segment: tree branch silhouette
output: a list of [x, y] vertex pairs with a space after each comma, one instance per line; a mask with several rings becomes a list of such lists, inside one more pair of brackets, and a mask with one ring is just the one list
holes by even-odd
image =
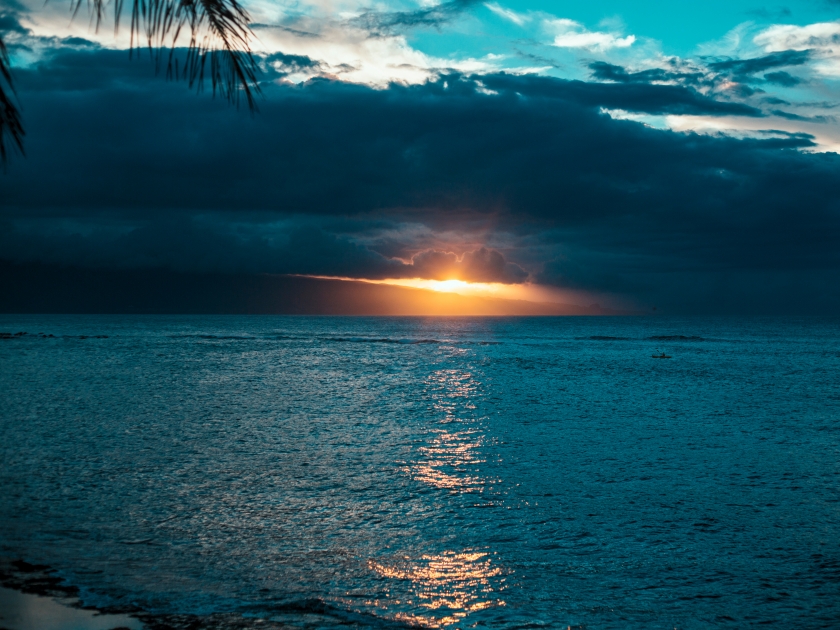
[[[167, 78], [186, 80], [192, 88], [203, 89], [205, 77], [209, 75], [214, 95], [218, 93], [236, 105], [244, 98], [250, 111], [257, 110], [256, 98], [261, 91], [257, 80], [258, 64], [249, 45], [253, 34], [249, 25], [250, 17], [238, 0], [132, 0], [130, 29], [130, 55], [144, 46], [153, 55], [159, 67], [165, 57]], [[0, 36], [0, 162], [6, 165], [9, 147], [16, 147], [22, 154], [24, 130], [19, 110], [14, 101], [15, 93], [8, 51]], [[125, 0], [71, 0], [71, 9], [75, 17], [84, 5], [91, 13], [97, 31], [105, 17], [109, 2], [113, 2], [115, 33], [119, 30]], [[186, 48], [185, 56], [179, 55], [179, 49]]]

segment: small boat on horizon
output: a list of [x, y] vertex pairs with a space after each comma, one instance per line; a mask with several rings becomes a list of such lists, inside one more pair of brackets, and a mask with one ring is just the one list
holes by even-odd
[[663, 359], [668, 359], [673, 358], [669, 355], [666, 355], [665, 352], [661, 352], [660, 354], [656, 354], [652, 355], [652, 358]]

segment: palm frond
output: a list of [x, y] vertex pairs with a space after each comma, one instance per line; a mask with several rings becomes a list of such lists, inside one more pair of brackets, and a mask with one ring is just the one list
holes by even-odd
[[9, 149], [14, 147], [23, 154], [23, 137], [25, 133], [23, 128], [19, 111], [15, 103], [15, 90], [10, 65], [8, 50], [1, 36], [0, 38], [0, 161], [4, 166], [7, 162]]
[[[130, 29], [132, 52], [144, 44], [160, 63], [167, 51], [167, 77], [187, 80], [190, 86], [201, 89], [208, 74], [214, 91], [237, 105], [243, 96], [251, 110], [256, 110], [256, 97], [260, 92], [257, 76], [258, 64], [250, 49], [252, 32], [249, 26], [250, 16], [237, 0], [133, 0]], [[5, 165], [12, 147], [23, 153], [23, 138], [25, 134], [16, 102], [8, 49], [0, 37], [0, 163]], [[105, 17], [110, 0], [70, 0], [74, 17], [85, 4], [97, 29]], [[113, 0], [115, 29], [119, 28], [125, 0]], [[186, 39], [186, 55], [181, 62], [177, 49], [184, 45]]]
[[[130, 28], [131, 51], [146, 46], [160, 64], [166, 51], [167, 77], [187, 80], [191, 86], [201, 89], [208, 74], [214, 91], [237, 105], [243, 96], [251, 110], [256, 109], [256, 96], [261, 92], [256, 75], [259, 66], [250, 49], [252, 32], [249, 26], [250, 16], [237, 0], [133, 0]], [[87, 4], [98, 29], [110, 0], [71, 0], [74, 15], [83, 3]], [[115, 29], [119, 28], [124, 0], [113, 0]], [[186, 57], [180, 59], [177, 50], [186, 44]]]

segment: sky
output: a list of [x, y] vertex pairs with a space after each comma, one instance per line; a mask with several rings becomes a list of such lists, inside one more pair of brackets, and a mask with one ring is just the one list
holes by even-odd
[[25, 156], [14, 155], [0, 177], [0, 260], [17, 265], [46, 265], [129, 274], [143, 270], [181, 274], [282, 274], [363, 280], [519, 299], [685, 314], [839, 314], [840, 305], [840, 1], [818, 0], [765, 4], [743, 0], [688, 2], [471, 1], [252, 0], [244, 4], [251, 18], [261, 91], [256, 112], [171, 79], [144, 52], [131, 54], [127, 15], [116, 33], [109, 16], [97, 30], [83, 9], [73, 18], [67, 1], [7, 0], [0, 11], [0, 33], [10, 50], [25, 130]]

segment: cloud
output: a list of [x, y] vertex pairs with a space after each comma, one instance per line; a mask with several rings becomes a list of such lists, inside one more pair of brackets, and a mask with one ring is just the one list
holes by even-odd
[[[295, 55], [280, 53], [275, 53], [262, 58], [262, 65], [271, 70], [272, 76], [281, 79], [294, 83], [299, 83], [330, 71], [323, 62], [312, 59], [305, 55]], [[339, 70], [349, 71], [355, 69], [348, 66]]]
[[810, 50], [784, 50], [760, 57], [748, 59], [728, 59], [723, 61], [713, 62], [708, 65], [710, 69], [717, 72], [723, 72], [734, 75], [749, 75], [773, 69], [792, 66], [798, 66], [806, 64], [810, 58]]
[[4, 37], [8, 37], [9, 34], [28, 35], [30, 34], [30, 30], [22, 26], [14, 13], [0, 13], [0, 32]]
[[616, 292], [631, 292], [640, 288], [638, 281], [634, 281], [626, 272], [627, 261], [621, 260], [621, 256], [594, 256], [583, 253], [572, 257], [562, 256], [546, 262], [541, 271], [537, 273], [535, 279], [542, 284], [558, 286], [568, 289], [581, 289], [591, 291]]
[[823, 123], [830, 122], [836, 122], [836, 118], [829, 116], [805, 116], [781, 110], [772, 110], [772, 114], [789, 120], [802, 121], [807, 121]]
[[368, 11], [352, 19], [352, 24], [374, 34], [381, 35], [389, 35], [410, 29], [422, 27], [429, 28], [439, 28], [444, 24], [452, 20], [479, 3], [481, 0], [447, 0], [447, 1], [428, 7], [411, 11]]
[[753, 38], [753, 43], [761, 48], [766, 52], [808, 52], [815, 61], [812, 65], [813, 69], [820, 74], [833, 77], [840, 76], [840, 21], [833, 22], [817, 23], [804, 26], [790, 25], [775, 25], [763, 30]]
[[[794, 134], [806, 134], [814, 140], [818, 151], [837, 151], [840, 147], [840, 131], [835, 124], [836, 118], [830, 111], [836, 109], [836, 103], [826, 102], [823, 94], [832, 92], [832, 87], [815, 76], [815, 67], [824, 61], [814, 49], [781, 51], [759, 56], [750, 55], [743, 58], [703, 58], [696, 60], [683, 60], [674, 57], [641, 62], [642, 69], [635, 70], [603, 61], [593, 61], [588, 64], [594, 78], [620, 84], [682, 87], [720, 103], [738, 104], [752, 109], [754, 115], [733, 116], [721, 109], [716, 112], [690, 113], [688, 106], [685, 113], [668, 113], [660, 117], [648, 107], [646, 112], [626, 107], [604, 108], [614, 116], [681, 131], [693, 130], [702, 133], [726, 133], [730, 135], [762, 137], [768, 126]], [[786, 89], [783, 99], [773, 94], [777, 85]], [[795, 74], [778, 68], [794, 68]]]
[[465, 252], [460, 259], [453, 253], [434, 250], [429, 250], [416, 254], [411, 261], [411, 267], [417, 277], [436, 279], [441, 280], [458, 279], [476, 282], [520, 283], [526, 280], [529, 273], [515, 263], [507, 262], [500, 252], [483, 247], [474, 251]]
[[[130, 61], [124, 51], [63, 49], [16, 73], [29, 130], [26, 160], [16, 161], [0, 179], [0, 258], [112, 268], [170, 268], [188, 271], [231, 270], [381, 278], [456, 273], [477, 279], [519, 283], [527, 277], [557, 286], [618, 293], [674, 311], [782, 309], [789, 298], [825, 310], [840, 306], [834, 281], [840, 271], [839, 156], [801, 152], [815, 144], [806, 134], [777, 134], [760, 139], [673, 132], [603, 115], [603, 107], [650, 113], [695, 112], [698, 116], [740, 118], [769, 127], [761, 112], [744, 104], [716, 99], [685, 86], [629, 82], [599, 83], [497, 73], [476, 77], [452, 73], [415, 85], [388, 84], [378, 89], [319, 78], [297, 85], [268, 85], [258, 116], [250, 116], [214, 99], [191, 94], [184, 85], [162, 81], [146, 60]], [[314, 58], [275, 57], [279, 72], [312, 68]]]
[[802, 79], [801, 79], [783, 71], [779, 71], [775, 72], [764, 74], [764, 79], [771, 83], [773, 83], [785, 87], [793, 87], [802, 83]]
[[623, 36], [613, 33], [594, 31], [589, 31], [581, 23], [568, 19], [554, 19], [546, 21], [545, 27], [555, 33], [553, 45], [562, 48], [582, 49], [602, 52], [616, 48], [628, 48], [637, 40], [634, 35]]
[[507, 261], [502, 253], [484, 247], [458, 255], [452, 252], [432, 249], [419, 252], [408, 261], [384, 256], [346, 236], [331, 234], [303, 219], [294, 219], [272, 224], [241, 222], [232, 217], [219, 214], [194, 215], [180, 213], [170, 216], [155, 217], [133, 226], [86, 226], [77, 222], [54, 226], [45, 232], [40, 224], [19, 226], [6, 225], [0, 238], [0, 249], [7, 260], [114, 269], [164, 269], [184, 273], [268, 273], [384, 279], [420, 278], [441, 280], [456, 279], [475, 282], [520, 283], [527, 279], [529, 273], [518, 265]]
[[[762, 81], [753, 75], [779, 68], [806, 65], [811, 59], [811, 50], [796, 51], [790, 50], [753, 58], [730, 58], [716, 61], [696, 62], [687, 62], [672, 58], [666, 61], [661, 66], [637, 71], [629, 71], [624, 67], [602, 61], [591, 62], [588, 66], [596, 79], [620, 83], [668, 83], [703, 88], [712, 91], [740, 91], [741, 96], [750, 96], [756, 92], [746, 84]], [[764, 79], [789, 87], [801, 83], [801, 79], [793, 76], [786, 72], [776, 72], [765, 75]]]
[[304, 20], [302, 24], [295, 23], [304, 30], [288, 28], [284, 25], [260, 25], [257, 30], [260, 39], [269, 50], [283, 50], [282, 54], [308, 58], [318, 64], [307, 68], [307, 73], [282, 78], [286, 80], [304, 80], [312, 76], [339, 78], [344, 81], [383, 87], [392, 81], [411, 83], [423, 82], [433, 74], [436, 60], [411, 47], [402, 35], [371, 37], [369, 32], [360, 28], [327, 21], [312, 21]]
[[487, 76], [482, 79], [487, 86], [495, 90], [504, 89], [510, 90], [517, 89], [520, 93], [564, 99], [592, 106], [653, 114], [698, 115], [716, 116], [729, 115], [752, 117], [762, 117], [762, 112], [756, 108], [742, 103], [717, 100], [688, 87], [672, 85], [654, 85], [630, 82], [624, 85], [567, 81], [545, 77], [530, 76], [515, 78], [500, 74]]
[[695, 84], [700, 83], [704, 75], [700, 72], [680, 72], [670, 68], [653, 68], [635, 72], [628, 72], [624, 67], [601, 61], [596, 61], [589, 64], [593, 77], [600, 80], [621, 83], [678, 83]]
[[[461, 55], [438, 57], [424, 53], [409, 42], [404, 33], [417, 26], [439, 27], [469, 10], [478, 0], [456, 0], [414, 11], [376, 11], [365, 9], [370, 4], [357, 0], [343, 0], [339, 3], [305, 0], [293, 7], [260, 2], [249, 6], [255, 19], [251, 26], [256, 36], [252, 42], [254, 52], [261, 56], [309, 58], [313, 64], [295, 69], [272, 67], [271, 79], [283, 82], [300, 83], [316, 76], [381, 87], [391, 82], [422, 83], [442, 69], [477, 72], [494, 70], [502, 57], [489, 55], [479, 59]], [[65, 4], [49, 3], [42, 8], [16, 16], [14, 24], [22, 30], [20, 35], [12, 34], [31, 49], [27, 55], [18, 55], [18, 63], [33, 63], [52, 54], [55, 48], [84, 45], [127, 50], [130, 42], [130, 29], [123, 27], [116, 34], [110, 27], [108, 13], [101, 29], [94, 31], [83, 17], [71, 21]]]
[[788, 25], [775, 25], [763, 30], [753, 38], [753, 42], [757, 45], [764, 48], [765, 52], [798, 51], [804, 51], [812, 49], [830, 49], [840, 44], [840, 21], [834, 22], [817, 23], [804, 26]]
[[313, 63], [299, 72], [288, 72], [279, 77], [284, 82], [300, 82], [316, 76], [385, 88], [391, 81], [412, 84], [422, 83], [442, 71], [453, 70], [468, 72], [488, 72], [496, 68], [500, 57], [489, 55], [481, 59], [458, 57], [444, 59], [428, 55], [412, 47], [405, 36], [387, 29], [373, 33], [356, 20], [345, 22], [302, 18], [293, 22], [295, 29], [285, 24], [261, 24], [255, 27], [261, 42], [267, 49], [284, 51], [273, 55], [307, 58]]
[[510, 21], [519, 26], [522, 26], [531, 19], [529, 16], [524, 14], [518, 13], [502, 6], [495, 2], [485, 3], [486, 7], [495, 14], [505, 19]]

